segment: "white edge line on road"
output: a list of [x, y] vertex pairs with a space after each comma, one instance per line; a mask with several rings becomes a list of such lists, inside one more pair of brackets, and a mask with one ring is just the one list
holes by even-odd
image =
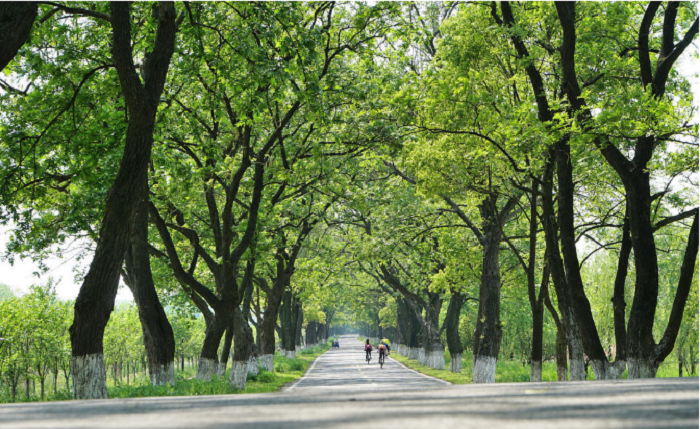
[[312, 371], [316, 364], [321, 358], [322, 357], [331, 350], [332, 350], [332, 347], [325, 352], [317, 357], [312, 363], [303, 376], [296, 380], [291, 386], [284, 390], [288, 391], [291, 390], [295, 387]]
[[452, 383], [446, 381], [435, 377], [429, 376], [427, 375], [414, 370], [408, 367], [401, 362], [395, 359], [390, 356], [386, 356], [388, 357], [393, 361], [397, 363], [405, 369], [410, 371], [427, 378], [441, 382], [448, 385], [452, 385]]

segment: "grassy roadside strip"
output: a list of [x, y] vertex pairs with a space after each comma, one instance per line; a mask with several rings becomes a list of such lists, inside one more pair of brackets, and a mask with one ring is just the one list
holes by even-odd
[[[206, 395], [262, 393], [277, 392], [284, 386], [303, 376], [311, 363], [319, 356], [329, 350], [330, 344], [325, 344], [303, 350], [297, 354], [296, 359], [288, 359], [276, 353], [274, 357], [274, 372], [262, 371], [256, 376], [249, 376], [245, 390], [233, 389], [228, 382], [230, 367], [222, 377], [214, 376], [211, 381], [201, 381], [194, 378], [196, 368], [187, 368], [183, 371], [175, 371], [175, 386], [151, 386], [147, 377], [140, 376], [129, 385], [108, 386], [109, 399], [125, 398]], [[50, 401], [73, 400], [72, 393], [65, 388], [54, 393], [49, 393], [45, 396], [44, 401]], [[0, 403], [11, 403], [7, 386], [0, 385]], [[38, 396], [30, 395], [29, 400], [23, 395], [17, 395], [16, 402], [42, 402]]]
[[204, 382], [191, 377], [185, 378], [180, 375], [176, 376], [175, 386], [153, 386], [149, 384], [145, 384], [138, 386], [126, 386], [110, 388], [109, 393], [110, 398], [119, 398], [157, 396], [213, 395], [218, 394], [232, 394], [269, 393], [278, 391], [284, 386], [303, 376], [311, 362], [330, 348], [328, 344], [302, 350], [294, 360], [283, 357], [276, 353], [274, 357], [274, 372], [261, 371], [257, 376], [249, 377], [244, 390], [235, 389], [228, 384], [230, 368], [223, 377], [215, 377], [209, 382]]
[[[421, 364], [417, 360], [413, 360], [395, 353], [391, 353], [389, 357], [398, 361], [407, 367], [420, 373], [446, 381], [453, 384], [467, 384], [471, 383], [472, 374], [464, 371], [461, 373], [454, 373], [448, 370], [437, 370]], [[449, 366], [449, 361], [445, 363]]]

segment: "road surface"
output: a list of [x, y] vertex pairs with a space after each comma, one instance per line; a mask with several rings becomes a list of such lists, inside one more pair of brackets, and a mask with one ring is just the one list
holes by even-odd
[[698, 378], [601, 381], [558, 383], [515, 383], [451, 386], [415, 373], [392, 362], [380, 370], [375, 359], [369, 367], [364, 361], [361, 345], [352, 338], [341, 338], [341, 349], [327, 352], [312, 366], [306, 376], [280, 393], [265, 394], [146, 398], [0, 405], [0, 428], [137, 428], [152, 429], [175, 428], [265, 428], [308, 429], [334, 427], [341, 428], [479, 428], [491, 429], [506, 428], [698, 428]]
[[332, 391], [364, 393], [381, 389], [423, 389], [449, 386], [450, 384], [441, 380], [427, 376], [409, 369], [393, 359], [388, 358], [382, 368], [378, 365], [378, 355], [375, 349], [372, 353], [372, 359], [368, 365], [365, 359], [364, 344], [358, 341], [356, 336], [347, 336], [340, 339], [340, 348], [331, 350], [317, 359], [312, 365], [306, 375], [291, 386], [285, 390], [311, 393], [315, 391], [324, 392]]

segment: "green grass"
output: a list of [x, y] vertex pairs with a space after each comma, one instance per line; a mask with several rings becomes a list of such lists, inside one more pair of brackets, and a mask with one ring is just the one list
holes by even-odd
[[[472, 377], [472, 354], [466, 351], [463, 356], [461, 373], [453, 373], [448, 370], [437, 370], [421, 364], [416, 360], [412, 360], [392, 352], [391, 357], [399, 361], [408, 367], [421, 373], [456, 384], [470, 384]], [[496, 376], [496, 383], [511, 382], [530, 382], [530, 368], [528, 364], [523, 365], [522, 361], [506, 360], [499, 359], [497, 363]], [[657, 378], [678, 377], [677, 363], [668, 361], [661, 364], [657, 373]], [[542, 381], [557, 381], [556, 364], [552, 361], [545, 361], [542, 367]], [[445, 350], [445, 366], [449, 369], [450, 359], [449, 352]], [[595, 380], [593, 371], [589, 369], [586, 380]], [[627, 380], [627, 371], [625, 371], [622, 378]]]
[[[463, 367], [463, 373], [455, 373], [448, 371], [434, 369], [421, 364], [416, 360], [409, 359], [396, 353], [390, 353], [390, 357], [400, 362], [406, 366], [421, 373], [455, 384], [466, 384], [471, 383], [471, 368], [468, 368], [469, 372], [467, 373]], [[445, 365], [449, 365], [449, 361], [447, 361]]]
[[[131, 398], [165, 396], [178, 396], [261, 393], [268, 393], [278, 391], [285, 385], [303, 376], [310, 363], [317, 357], [329, 349], [328, 344], [303, 350], [297, 354], [297, 359], [289, 359], [276, 354], [274, 358], [274, 373], [263, 370], [255, 377], [249, 377], [245, 390], [235, 389], [228, 384], [229, 368], [223, 377], [215, 377], [209, 382], [194, 379], [195, 368], [187, 368], [183, 371], [176, 371], [175, 386], [151, 386], [147, 377], [139, 376], [129, 385], [124, 384], [115, 386], [108, 384], [109, 398]], [[63, 388], [55, 394], [51, 393], [45, 396], [44, 401], [72, 400], [72, 393]], [[16, 402], [36, 402], [41, 401], [41, 397], [30, 393], [28, 401], [23, 390], [17, 395]], [[9, 388], [0, 385], [0, 403], [11, 403]]]

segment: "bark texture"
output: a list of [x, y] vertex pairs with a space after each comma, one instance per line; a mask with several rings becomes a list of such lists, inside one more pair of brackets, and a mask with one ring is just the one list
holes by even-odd
[[444, 322], [445, 326], [445, 331], [446, 341], [451, 358], [449, 370], [453, 372], [461, 372], [461, 357], [464, 350], [459, 334], [459, 319], [462, 306], [465, 301], [465, 297], [461, 294], [453, 291], [452, 295], [449, 302]]
[[[128, 3], [111, 3], [111, 21], [113, 33], [113, 56], [122, 91], [129, 111], [129, 121], [123, 154], [115, 180], [109, 191], [94, 257], [76, 300], [74, 311], [74, 320], [70, 330], [74, 368], [75, 399], [107, 398], [104, 370], [86, 372], [90, 366], [84, 365], [84, 357], [90, 355], [102, 355], [104, 330], [114, 306], [122, 262], [129, 244], [129, 238], [135, 214], [147, 182], [147, 168], [150, 158], [155, 122], [155, 116], [174, 48], [176, 27], [175, 22], [175, 9], [173, 3], [161, 3], [159, 7], [158, 27], [154, 46], [144, 65], [145, 83], [141, 81], [134, 66], [131, 36], [131, 18]], [[104, 388], [92, 387], [103, 384]]]
[[4, 70], [8, 63], [14, 59], [20, 49], [28, 39], [37, 15], [37, 3], [31, 2], [0, 2], [0, 71]]
[[172, 328], [165, 312], [159, 300], [153, 281], [148, 250], [148, 193], [142, 192], [143, 198], [136, 214], [132, 231], [130, 243], [125, 260], [126, 271], [125, 282], [131, 291], [138, 308], [148, 363], [150, 380], [153, 385], [174, 384], [174, 376], [175, 342]]

